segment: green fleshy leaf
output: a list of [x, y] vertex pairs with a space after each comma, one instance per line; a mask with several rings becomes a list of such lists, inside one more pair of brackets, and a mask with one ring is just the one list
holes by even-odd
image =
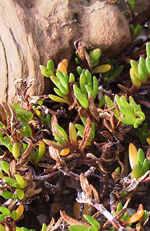
[[142, 172], [140, 167], [138, 166], [140, 165], [135, 165], [132, 170], [131, 174], [131, 178], [136, 178], [137, 179], [141, 177], [142, 176]]
[[53, 73], [54, 71], [54, 67], [55, 69], [53, 60], [48, 60], [47, 65], [47, 69], [52, 71]]
[[93, 99], [94, 99], [93, 96], [93, 92], [92, 88], [88, 85], [85, 85], [86, 90], [88, 94], [91, 94]]
[[135, 119], [131, 117], [119, 117], [119, 120], [123, 123], [127, 125], [134, 125], [135, 121]]
[[144, 175], [149, 169], [149, 162], [146, 158], [143, 163], [142, 170], [142, 175]]
[[134, 40], [138, 37], [141, 32], [142, 28], [142, 26], [138, 24], [135, 28], [134, 31], [134, 33], [132, 39]]
[[1, 224], [0, 225], [0, 231], [6, 231], [4, 226]]
[[102, 53], [100, 49], [98, 47], [97, 49], [93, 49], [95, 50], [89, 52], [89, 56], [91, 60], [92, 63], [95, 61], [99, 60], [101, 56]]
[[73, 73], [70, 73], [69, 76], [69, 84], [71, 82], [75, 82], [75, 77]]
[[12, 193], [8, 191], [4, 191], [6, 192], [2, 192], [2, 196], [6, 199], [12, 199], [13, 197], [13, 193]]
[[117, 206], [116, 210], [116, 214], [120, 212], [121, 211], [123, 207], [122, 203], [118, 203]]
[[1, 160], [0, 163], [0, 168], [5, 172], [8, 174], [9, 172], [10, 164], [8, 162]]
[[23, 199], [25, 195], [23, 190], [21, 189], [16, 189], [16, 193], [17, 197], [21, 200]]
[[54, 89], [55, 93], [59, 96], [65, 99], [66, 100], [67, 100], [67, 96], [60, 91], [59, 89], [55, 88]]
[[18, 182], [12, 178], [8, 177], [4, 177], [3, 180], [4, 178], [5, 183], [13, 187], [15, 187], [15, 184]]
[[3, 214], [0, 214], [0, 221], [5, 220], [5, 216], [7, 215]]
[[73, 225], [68, 227], [70, 231], [86, 231], [88, 227], [86, 226], [77, 225]]
[[44, 76], [49, 78], [52, 74], [53, 76], [53, 72], [51, 70], [47, 69], [48, 68], [42, 65], [41, 65], [39, 66], [41, 71], [42, 75], [44, 75]]
[[68, 93], [68, 90], [60, 83], [62, 82], [59, 82], [58, 85], [59, 90], [65, 95], [69, 94]]
[[85, 73], [86, 82], [88, 85], [89, 83], [92, 88], [92, 76], [89, 70], [88, 71], [86, 68]]
[[138, 150], [137, 157], [137, 161], [139, 161], [142, 165], [145, 158], [145, 155], [143, 150], [141, 148]]
[[130, 104], [129, 104], [124, 96], [122, 96], [120, 97], [120, 101], [122, 105], [122, 106], [126, 108], [132, 112], [134, 112], [134, 111]]
[[116, 68], [112, 74], [110, 76], [108, 80], [111, 81], [116, 78], [119, 77], [122, 72], [124, 68], [123, 64], [122, 66], [121, 64], [120, 66]]
[[98, 93], [98, 81], [96, 77], [94, 75], [93, 77], [93, 99], [95, 100], [96, 97]]
[[83, 94], [81, 94], [75, 93], [75, 96], [79, 102], [82, 107], [86, 109], [89, 107], [89, 103], [87, 97]]
[[10, 215], [11, 214], [8, 208], [1, 206], [0, 208], [0, 212], [6, 215]]
[[51, 80], [55, 85], [56, 86], [58, 87], [58, 83], [60, 83], [60, 80], [54, 76], [51, 76], [50, 78]]
[[56, 124], [55, 126], [60, 134], [64, 140], [68, 142], [69, 140], [68, 141], [68, 136], [64, 129], [60, 126]]
[[89, 215], [84, 215], [84, 217], [91, 225], [95, 227], [99, 230], [100, 229], [100, 225], [98, 221], [94, 218]]
[[150, 58], [148, 56], [146, 59], [146, 68], [149, 75], [150, 75]]
[[100, 65], [94, 68], [91, 72], [92, 74], [99, 73], [104, 73], [110, 70], [111, 69], [111, 65], [107, 64], [103, 64], [101, 65]]
[[122, 114], [127, 117], [132, 118], [134, 121], [136, 118], [133, 112], [126, 108], [122, 106], [119, 107], [119, 108]]
[[46, 150], [45, 144], [42, 140], [39, 144], [39, 148], [37, 157], [35, 163], [36, 164], [41, 160], [44, 155]]
[[21, 175], [17, 174], [16, 173], [15, 177], [17, 181], [17, 182], [21, 188], [25, 188], [26, 184], [25, 180], [24, 179]]
[[87, 82], [86, 81], [85, 74], [81, 73], [79, 81], [80, 85], [81, 93], [85, 94], [86, 96], [87, 92], [85, 86]]
[[14, 143], [12, 153], [16, 160], [17, 158], [18, 160], [19, 154], [20, 156], [20, 151], [19, 147], [17, 143]]
[[12, 212], [12, 215], [11, 215], [14, 220], [18, 219], [17, 218], [17, 213], [14, 209]]
[[61, 103], [67, 103], [68, 105], [68, 101], [60, 97], [50, 94], [49, 93], [49, 98], [53, 100], [54, 101]]
[[145, 84], [147, 81], [147, 74], [144, 67], [140, 62], [138, 65], [138, 71], [141, 81], [143, 81]]
[[45, 223], [43, 223], [41, 231], [46, 231], [46, 229], [47, 227]]
[[82, 70], [81, 66], [78, 66], [76, 70], [77, 70], [78, 75], [80, 75], [81, 74], [83, 69]]
[[30, 230], [24, 227], [21, 227], [21, 230], [24, 231], [30, 231]]
[[130, 216], [131, 215], [127, 212], [122, 216], [121, 220], [125, 222], [127, 222], [129, 220]]
[[69, 79], [65, 77], [63, 73], [60, 71], [58, 69], [56, 73], [57, 79], [58, 77], [63, 87], [67, 90], [68, 90], [68, 85]]
[[150, 43], [148, 41], [146, 44], [146, 53], [148, 58], [150, 58]]
[[76, 129], [77, 127], [78, 133], [83, 139], [83, 135], [85, 127], [83, 125], [79, 124], [75, 124]]

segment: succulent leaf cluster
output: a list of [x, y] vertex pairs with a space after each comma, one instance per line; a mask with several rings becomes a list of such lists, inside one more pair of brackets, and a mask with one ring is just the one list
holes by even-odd
[[96, 97], [98, 92], [98, 81], [96, 77], [94, 75], [93, 78], [89, 70], [83, 70], [81, 74], [80, 73], [79, 83], [75, 83], [73, 86], [73, 88], [74, 94], [81, 106], [86, 109], [89, 107], [88, 94], [91, 94], [93, 98], [94, 101]]
[[146, 123], [144, 123], [142, 127], [138, 128], [137, 134], [139, 138], [142, 145], [146, 145], [147, 141], [147, 137], [148, 139], [150, 136], [150, 131], [146, 131], [148, 130], [148, 124]]
[[69, 226], [69, 230], [72, 231], [96, 231], [100, 230], [100, 225], [98, 221], [94, 218], [89, 215], [84, 215], [84, 217], [86, 220], [91, 226], [89, 227], [82, 225], [75, 225]]
[[142, 26], [138, 24], [137, 24], [135, 28], [131, 23], [130, 25], [130, 29], [132, 37], [132, 40], [134, 40], [140, 35], [142, 28]]
[[131, 80], [134, 86], [137, 86], [135, 87], [140, 88], [142, 84], [146, 83], [148, 80], [150, 73], [150, 44], [149, 41], [146, 45], [146, 59], [145, 59], [142, 57], [139, 58], [139, 62], [138, 63], [134, 60], [131, 60], [130, 63], [131, 64], [130, 73]]
[[[146, 220], [148, 216], [148, 212], [147, 211], [143, 209], [143, 206], [139, 206], [138, 210], [132, 215], [129, 214], [129, 212], [125, 212], [123, 216], [121, 217], [121, 221], [125, 223], [126, 223], [127, 226], [131, 226], [131, 224], [137, 222], [139, 220], [145, 221]], [[116, 212], [117, 215], [123, 208], [123, 206], [121, 202], [120, 201], [117, 205]]]
[[[116, 117], [118, 119], [123, 123], [127, 125], [131, 125], [135, 128], [138, 128], [142, 123], [145, 119], [145, 115], [142, 111], [141, 106], [137, 104], [136, 103], [133, 98], [133, 97], [130, 96], [129, 98], [129, 102], [128, 103], [125, 97], [125, 96], [118, 97], [120, 96], [116, 95], [115, 96], [115, 102], [118, 108], [113, 110]], [[111, 108], [115, 107], [115, 105], [111, 99], [107, 96], [105, 96], [105, 100], [109, 108]]]
[[145, 158], [145, 156], [144, 151], [140, 148], [137, 152], [136, 146], [135, 148], [134, 144], [130, 143], [129, 148], [129, 157], [130, 165], [132, 169], [131, 176], [131, 178], [135, 178], [137, 179], [144, 175], [149, 169], [149, 162], [147, 158]]
[[115, 62], [115, 59], [110, 59], [112, 60], [108, 61], [108, 64], [111, 65], [111, 69], [107, 72], [103, 74], [103, 79], [104, 83], [107, 82], [109, 82], [119, 77], [121, 74], [124, 68], [124, 67], [123, 65], [119, 65], [116, 69], [114, 66]]

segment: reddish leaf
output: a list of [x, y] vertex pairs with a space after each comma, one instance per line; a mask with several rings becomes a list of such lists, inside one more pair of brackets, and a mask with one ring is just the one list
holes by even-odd
[[92, 123], [89, 117], [88, 117], [86, 121], [85, 127], [83, 135], [83, 138], [79, 146], [79, 149], [82, 151], [80, 152], [84, 152], [85, 147], [87, 143], [92, 130]]

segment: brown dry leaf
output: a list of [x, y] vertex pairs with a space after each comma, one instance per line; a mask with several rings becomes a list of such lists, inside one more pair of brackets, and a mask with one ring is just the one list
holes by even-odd
[[111, 113], [110, 116], [110, 123], [113, 130], [115, 129], [115, 118], [114, 113]]
[[60, 210], [60, 214], [63, 220], [69, 225], [83, 225], [89, 227], [90, 227], [90, 225], [86, 223], [79, 221], [73, 218], [68, 215], [67, 215], [65, 211]]
[[[7, 200], [7, 202], [6, 202], [6, 206], [8, 206], [8, 208], [9, 210], [13, 210], [16, 207], [16, 204], [17, 204], [17, 200], [9, 199], [9, 200]], [[5, 203], [2, 205], [5, 206]], [[9, 203], [8, 202], [9, 202]], [[8, 204], [7, 203], [8, 203]]]
[[92, 130], [92, 123], [89, 117], [86, 119], [85, 129], [84, 130], [83, 138], [79, 146], [79, 149], [82, 151], [80, 152], [84, 152], [85, 147], [87, 143]]
[[107, 174], [110, 172], [106, 170], [102, 164], [102, 160], [100, 159], [98, 162], [99, 169], [104, 173]]
[[51, 158], [57, 162], [60, 162], [61, 159], [59, 154], [59, 150], [51, 145], [49, 147], [49, 153]]
[[46, 231], [53, 231], [58, 230], [58, 229], [63, 221], [64, 220], [60, 217], [53, 227], [50, 229], [47, 227]]
[[18, 121], [17, 116], [15, 110], [12, 106], [9, 106], [9, 110], [11, 115], [10, 120], [11, 134], [13, 135], [15, 132], [14, 128], [16, 124]]
[[87, 200], [88, 199], [92, 198], [92, 190], [89, 183], [87, 179], [82, 172], [80, 175], [80, 184], [83, 191], [86, 195]]
[[26, 182], [26, 187], [31, 184], [32, 184], [33, 178], [33, 176], [31, 172], [26, 172], [24, 176], [23, 177]]
[[13, 177], [15, 176], [17, 172], [16, 165], [16, 160], [15, 159], [11, 161], [10, 164], [10, 176]]
[[67, 156], [62, 157], [63, 160], [68, 161], [75, 159], [80, 157], [80, 154], [78, 153], [72, 153]]
[[56, 127], [55, 126], [55, 125], [59, 125], [58, 122], [56, 115], [53, 115], [51, 118], [51, 127], [52, 133], [57, 135], [60, 136], [61, 136]]
[[103, 131], [99, 133], [101, 134], [101, 135], [106, 138], [112, 142], [113, 141], [113, 137], [111, 135], [108, 131]]
[[90, 186], [92, 190], [94, 197], [95, 202], [98, 203], [99, 203], [99, 195], [97, 191], [94, 186], [90, 184]]
[[89, 110], [92, 116], [94, 121], [95, 121], [96, 124], [99, 124], [100, 120], [99, 112], [98, 111], [94, 103], [93, 98], [91, 94], [90, 93], [88, 97], [89, 99]]
[[83, 61], [85, 58], [85, 51], [82, 41], [80, 41], [79, 40], [77, 49], [79, 58]]
[[116, 139], [123, 141], [124, 140], [124, 136], [120, 133], [118, 133], [114, 135], [118, 138]]
[[[113, 132], [113, 130], [110, 124], [110, 122], [109, 124], [105, 118], [103, 121], [103, 125], [111, 132]], [[110, 119], [109, 117], [109, 119], [108, 122]]]
[[46, 169], [50, 169], [53, 168], [53, 165], [46, 163], [41, 163], [41, 162], [36, 165], [38, 166]]
[[7, 222], [3, 225], [5, 225], [5, 231], [16, 231], [16, 227], [15, 222], [13, 219], [14, 218], [12, 218], [8, 216], [8, 218], [6, 215], [6, 221], [4, 222]]
[[6, 118], [6, 114], [4, 109], [2, 105], [0, 103], [0, 120], [6, 127], [7, 123]]
[[42, 188], [36, 189], [35, 190], [36, 185], [33, 181], [31, 185], [30, 183], [30, 185], [26, 191], [25, 194], [25, 199], [31, 198], [31, 197], [35, 196], [35, 195], [40, 193], [42, 190]]
[[118, 182], [119, 183], [121, 179], [121, 174], [116, 172], [113, 172], [111, 175], [113, 179], [116, 183]]
[[90, 70], [94, 69], [93, 68], [93, 66], [88, 53], [86, 50], [84, 50], [85, 58], [89, 66]]
[[83, 108], [80, 106], [79, 107], [78, 112], [80, 117], [87, 118], [89, 115], [88, 110]]
[[146, 157], [149, 161], [150, 159], [150, 147], [149, 147], [146, 154]]
[[18, 120], [17, 119], [16, 113], [14, 108], [9, 105], [7, 105], [4, 101], [2, 104], [5, 114], [5, 116], [6, 116], [7, 113], [7, 120], [6, 117], [5, 118], [5, 119], [7, 122], [7, 128], [11, 130], [11, 133], [14, 133], [13, 129], [15, 124]]
[[52, 217], [50, 222], [46, 229], [46, 231], [52, 230], [51, 229], [55, 223], [55, 221], [54, 217]]
[[[9, 127], [10, 126], [11, 114], [9, 107], [4, 101], [2, 104], [5, 114], [5, 119], [7, 122], [7, 127]], [[7, 116], [7, 121], [6, 118], [6, 114]]]

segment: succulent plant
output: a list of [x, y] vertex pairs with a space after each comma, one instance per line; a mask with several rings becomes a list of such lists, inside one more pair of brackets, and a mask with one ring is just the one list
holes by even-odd
[[148, 124], [146, 123], [144, 123], [142, 127], [138, 128], [137, 134], [140, 140], [142, 145], [146, 145], [147, 141], [147, 139], [150, 135], [150, 131], [147, 131], [148, 127]]
[[[138, 126], [142, 124], [142, 123], [145, 119], [145, 114], [143, 113], [140, 105], [137, 105], [133, 98], [133, 97], [130, 96], [129, 99], [129, 104], [127, 101], [125, 97], [123, 96], [119, 97], [118, 95], [115, 95], [115, 102], [118, 107], [118, 109], [114, 109], [114, 114], [116, 117], [118, 119], [123, 123], [127, 125], [131, 125], [135, 127], [133, 128], [138, 128]], [[109, 108], [113, 108], [115, 105], [111, 99], [107, 96], [105, 96], [105, 100]]]
[[146, 83], [150, 74], [150, 44], [149, 41], [146, 45], [146, 52], [147, 56], [145, 60], [143, 57], [140, 57], [139, 62], [138, 64], [136, 61], [132, 60], [130, 62], [131, 66], [130, 70], [130, 74], [131, 80], [134, 86], [137, 86], [135, 87], [140, 88], [142, 84]]
[[130, 165], [132, 169], [131, 176], [131, 178], [135, 178], [137, 179], [144, 175], [149, 169], [149, 162], [145, 157], [145, 155], [142, 149], [140, 148], [137, 152], [136, 146], [135, 148], [134, 144], [130, 143], [129, 148], [129, 159]]
[[79, 80], [79, 84], [77, 83], [74, 84], [73, 87], [74, 94], [77, 99], [82, 107], [86, 109], [89, 107], [88, 96], [88, 94], [91, 94], [93, 98], [94, 101], [96, 97], [98, 92], [98, 81], [96, 77], [94, 75], [92, 79], [92, 76], [89, 70], [83, 70], [81, 74]]
[[130, 24], [130, 28], [132, 39], [133, 40], [135, 40], [140, 34], [141, 33], [142, 27], [141, 25], [137, 24], [135, 28], [132, 24]]
[[94, 218], [89, 215], [84, 215], [84, 217], [88, 222], [91, 226], [89, 227], [82, 225], [75, 225], [69, 226], [69, 230], [72, 231], [99, 231], [100, 229], [100, 225], [98, 221]]

